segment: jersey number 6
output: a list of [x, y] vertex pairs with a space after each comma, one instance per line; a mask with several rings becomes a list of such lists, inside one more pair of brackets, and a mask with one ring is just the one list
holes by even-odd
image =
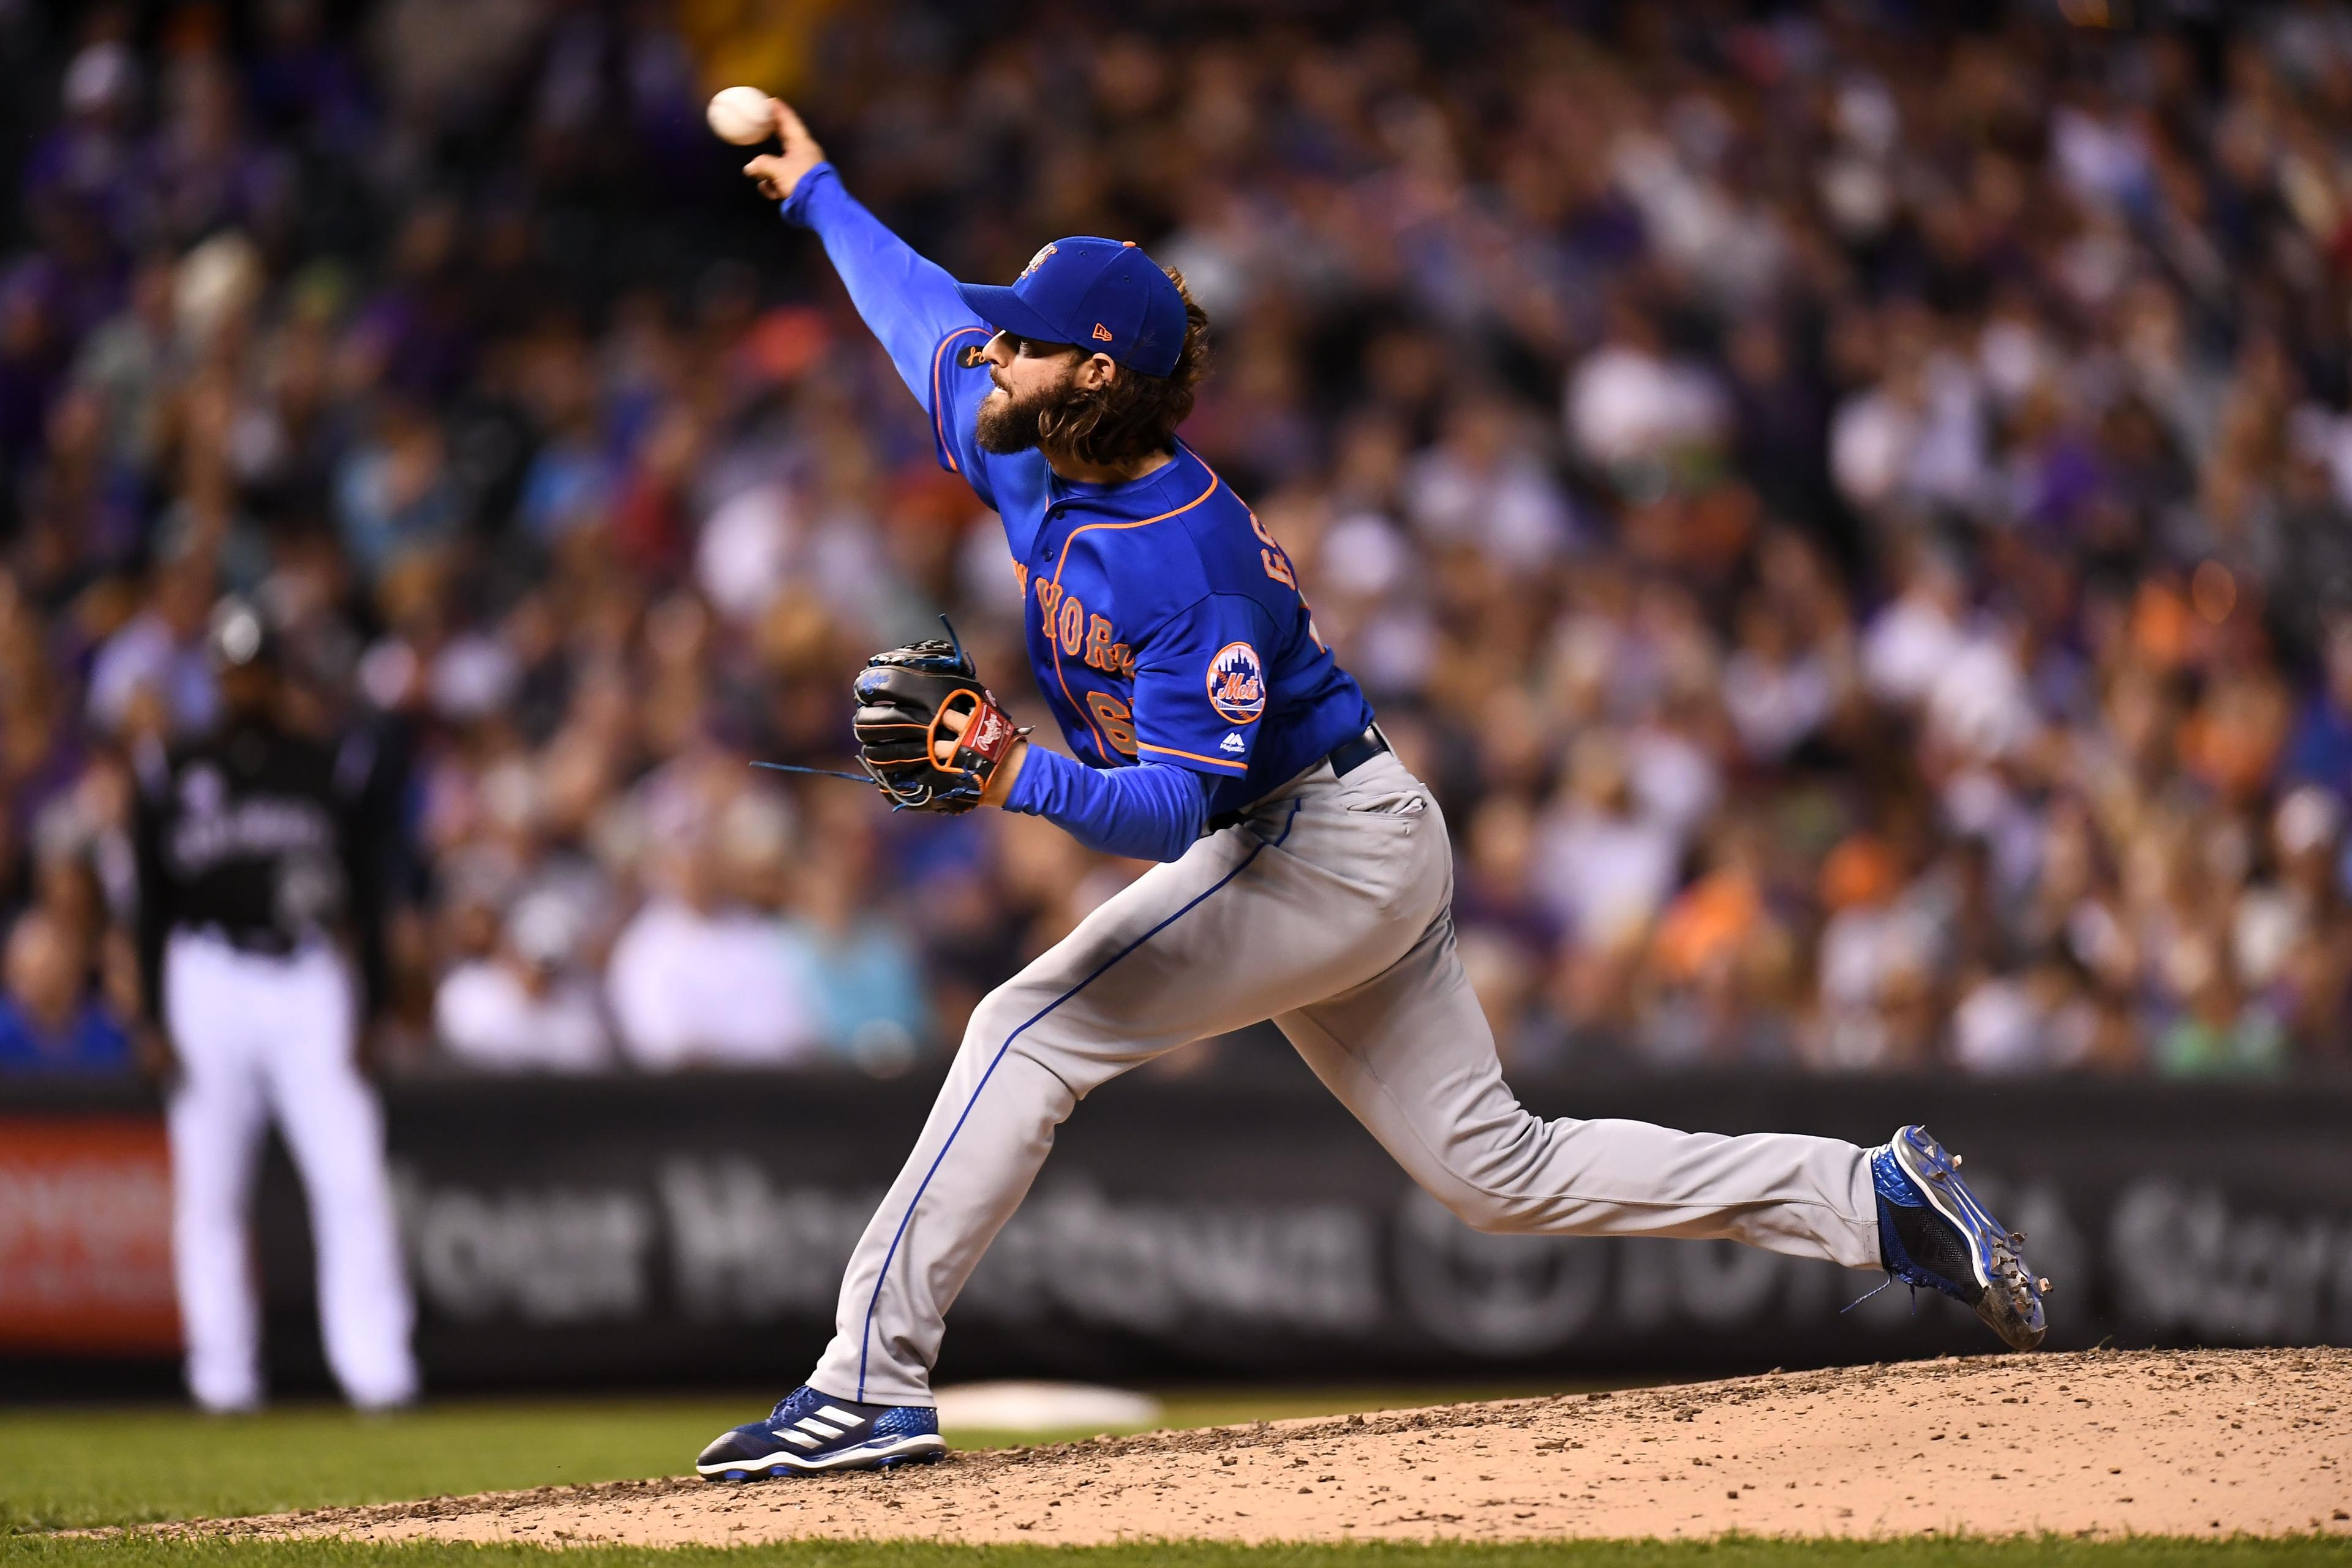
[[1103, 735], [1114, 748], [1123, 754], [1131, 757], [1137, 755], [1138, 751], [1129, 707], [1106, 692], [1090, 690], [1085, 695], [1088, 710]]

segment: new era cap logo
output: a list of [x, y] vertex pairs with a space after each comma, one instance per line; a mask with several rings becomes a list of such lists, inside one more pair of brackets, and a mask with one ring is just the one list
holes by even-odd
[[1097, 341], [1107, 342], [1113, 342], [1113, 335], [1103, 324], [1097, 323], [1094, 326], [1091, 336]]

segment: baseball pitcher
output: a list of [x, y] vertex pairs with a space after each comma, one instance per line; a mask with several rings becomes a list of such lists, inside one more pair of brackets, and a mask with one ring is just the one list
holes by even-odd
[[773, 104], [781, 151], [745, 168], [790, 223], [812, 229], [931, 422], [938, 460], [1001, 515], [1023, 599], [1027, 653], [1070, 755], [1017, 731], [957, 647], [927, 643], [877, 656], [854, 684], [862, 762], [896, 804], [955, 813], [983, 805], [1045, 816], [1096, 849], [1160, 862], [979, 1005], [919, 1142], [855, 1250], [838, 1300], [835, 1335], [806, 1384], [701, 1453], [700, 1475], [735, 1480], [933, 1459], [943, 1451], [929, 1383], [950, 1304], [1030, 1186], [1076, 1100], [1118, 1074], [1190, 1041], [1272, 1019], [1315, 1072], [1419, 1184], [1480, 1231], [1721, 1238], [1888, 1274], [1967, 1301], [2012, 1347], [2032, 1348], [2044, 1333], [2041, 1291], [2009, 1235], [1958, 1180], [1958, 1160], [1915, 1125], [1874, 1150], [1816, 1136], [1691, 1134], [1627, 1121], [1537, 1120], [1515, 1100], [1455, 950], [1449, 837], [1429, 790], [1391, 754], [1363, 694], [1320, 638], [1294, 563], [1238, 495], [1176, 437], [1202, 373], [1207, 319], [1175, 278], [1129, 241], [1076, 237], [1044, 245], [1010, 287], [961, 285], [911, 250], [853, 198], [793, 110]]

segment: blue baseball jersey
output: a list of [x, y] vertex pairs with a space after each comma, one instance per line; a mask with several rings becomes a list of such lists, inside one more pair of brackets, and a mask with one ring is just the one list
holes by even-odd
[[846, 194], [828, 164], [803, 177], [782, 212], [818, 233], [855, 302], [930, 416], [938, 458], [1002, 517], [1023, 599], [1026, 645], [1038, 685], [1074, 754], [1097, 768], [1168, 763], [1206, 776], [1210, 815], [1234, 810], [1273, 791], [1372, 721], [1361, 691], [1319, 640], [1290, 558], [1231, 488], [1181, 442], [1171, 461], [1137, 480], [1102, 487], [1060, 478], [1038, 451], [990, 455], [974, 439], [974, 415], [993, 384], [975, 353], [992, 334], [959, 298], [947, 273], [919, 257]]

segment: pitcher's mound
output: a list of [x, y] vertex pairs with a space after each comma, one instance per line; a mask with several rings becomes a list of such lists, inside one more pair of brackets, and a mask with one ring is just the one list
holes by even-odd
[[2352, 1351], [2314, 1350], [2000, 1356], [1770, 1375], [1709, 1384], [1100, 1439], [1050, 1447], [951, 1455], [944, 1463], [891, 1473], [729, 1486], [667, 1479], [335, 1511], [202, 1527], [211, 1531], [544, 1542], [730, 1543], [816, 1536], [1081, 1543], [1142, 1538], [1320, 1541], [1417, 1538], [1644, 1537], [1747, 1532], [1781, 1535], [2063, 1532], [2211, 1535], [2352, 1531]]

